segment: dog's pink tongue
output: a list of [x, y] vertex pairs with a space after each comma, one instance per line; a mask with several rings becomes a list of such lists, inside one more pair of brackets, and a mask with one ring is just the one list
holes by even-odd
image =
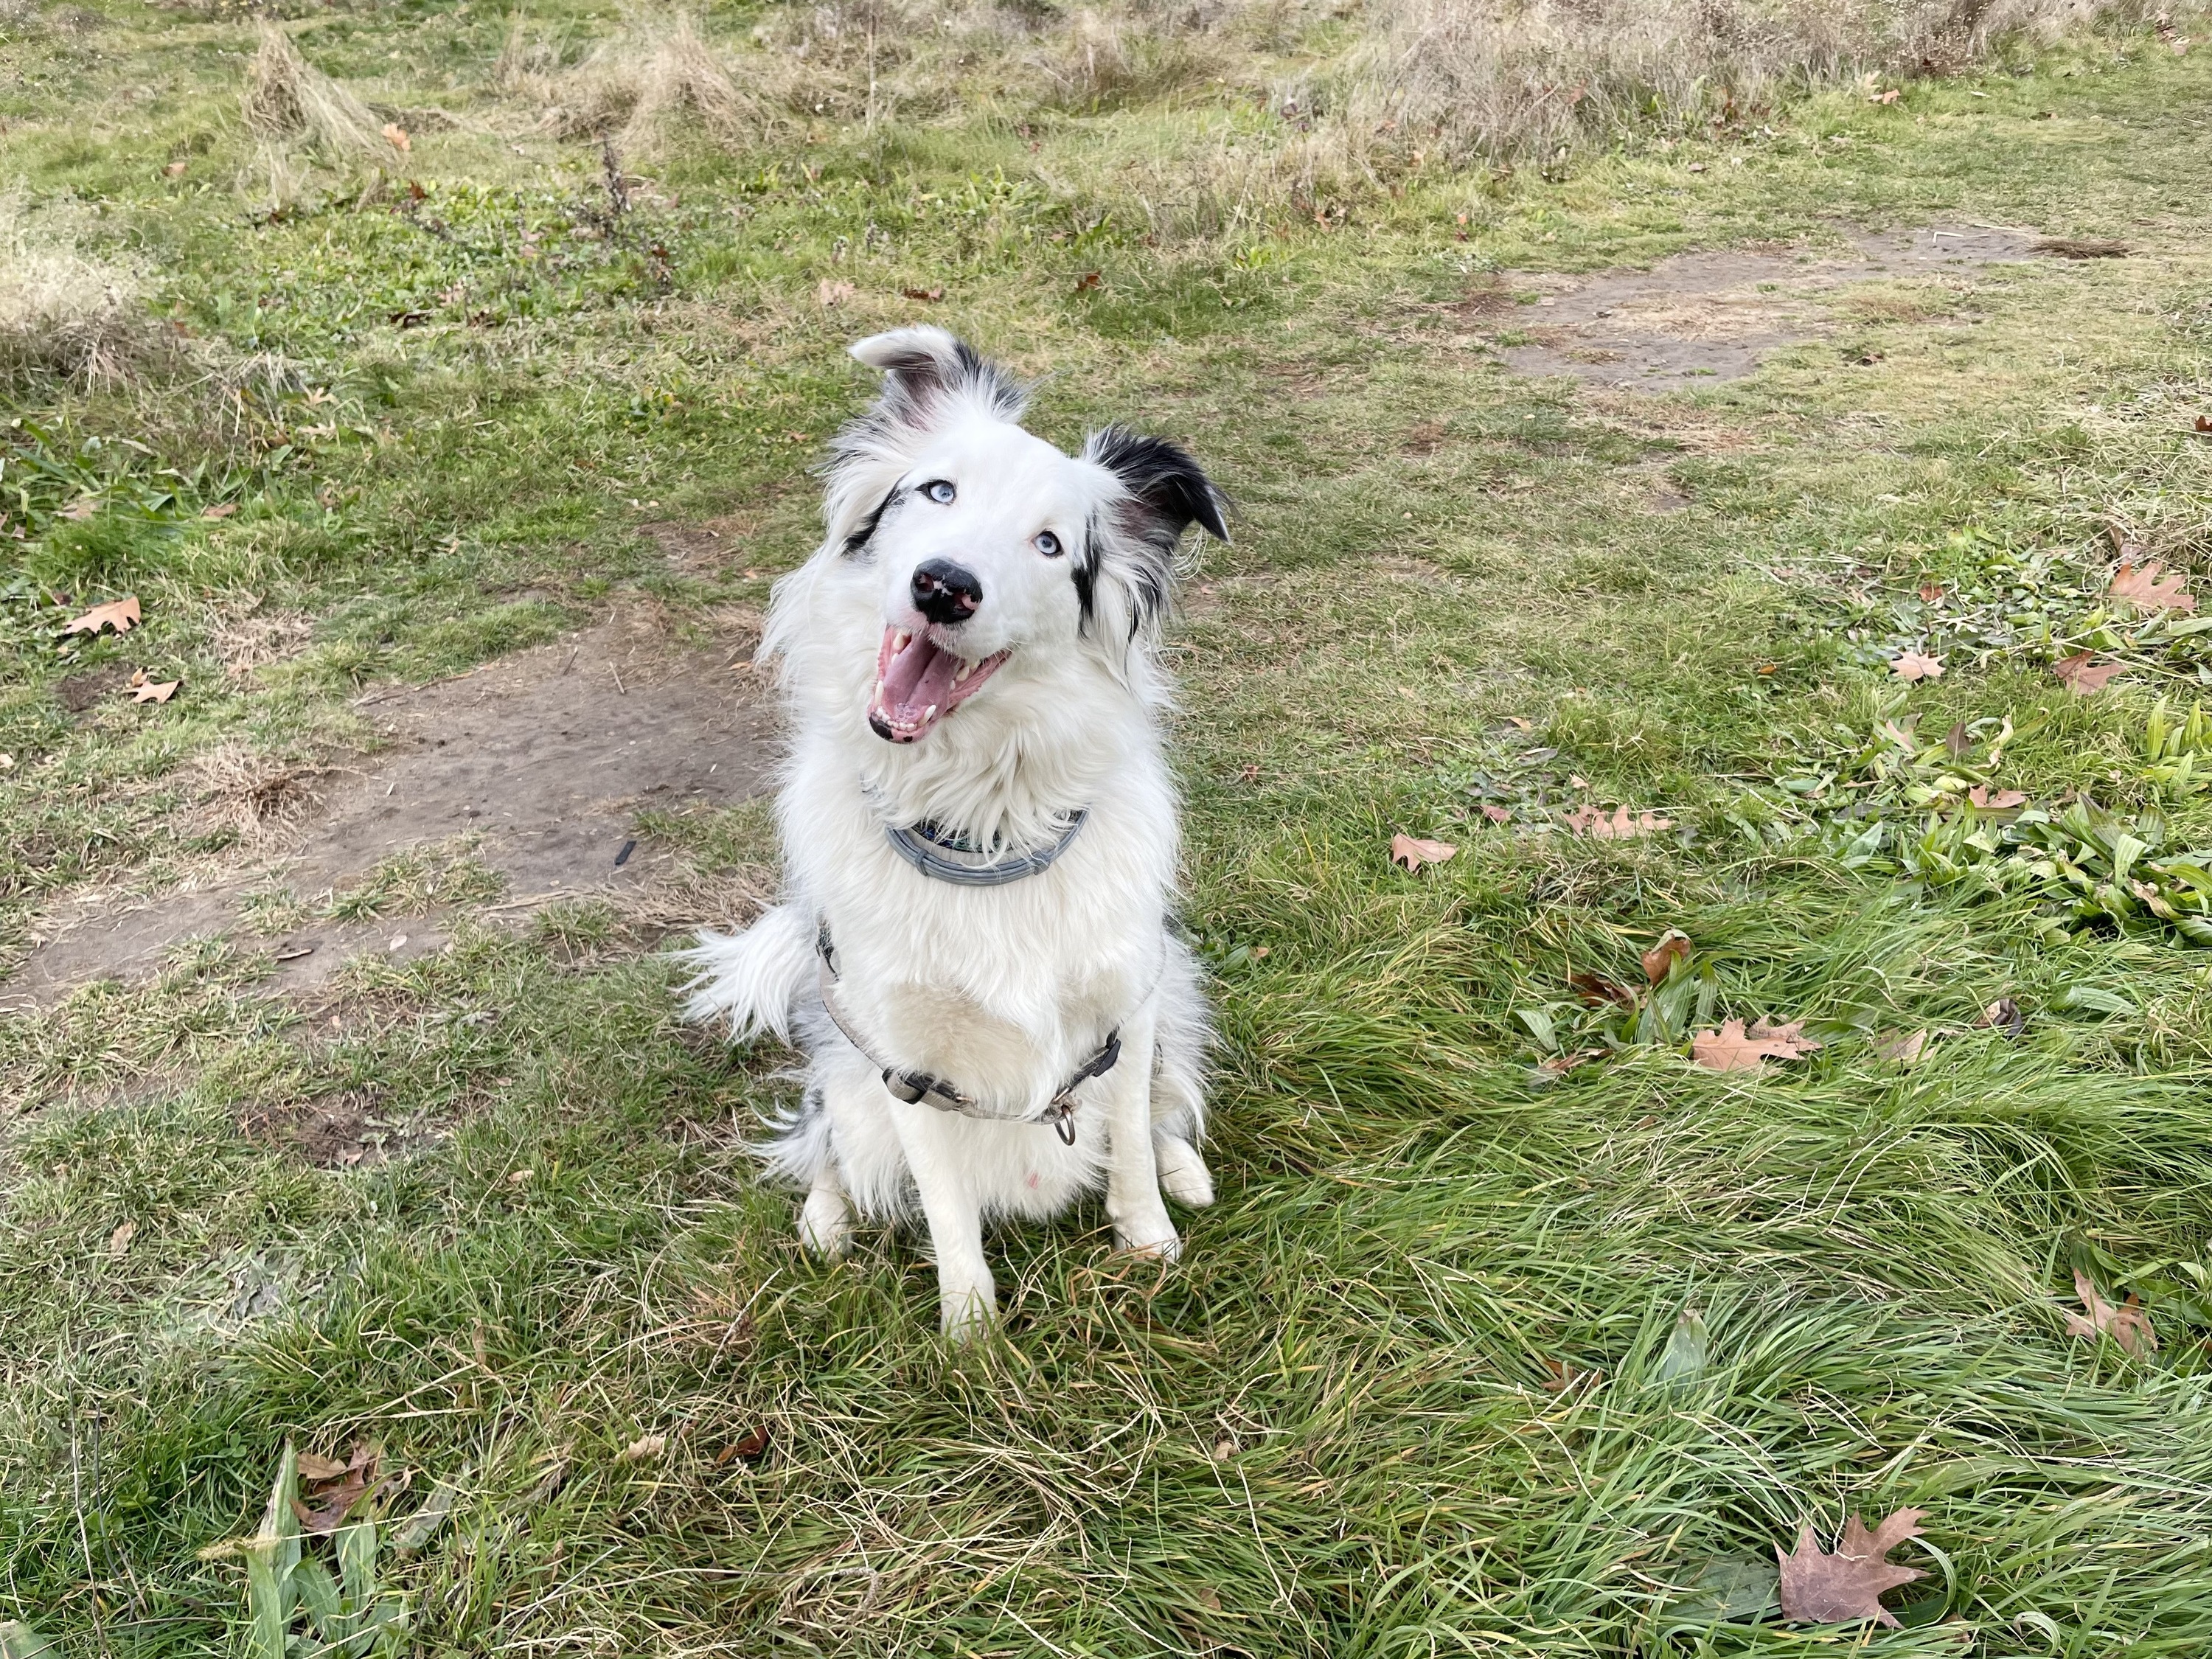
[[956, 655], [940, 650], [922, 634], [915, 633], [902, 648], [890, 649], [896, 635], [886, 635], [887, 656], [880, 669], [878, 692], [871, 709], [872, 717], [889, 725], [900, 738], [910, 740], [920, 736], [951, 709], [954, 677], [961, 663]]

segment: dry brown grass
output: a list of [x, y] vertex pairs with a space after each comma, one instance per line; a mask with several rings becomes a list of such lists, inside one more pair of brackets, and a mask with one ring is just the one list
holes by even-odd
[[376, 116], [356, 96], [305, 60], [289, 35], [274, 23], [262, 25], [258, 50], [249, 64], [241, 112], [248, 130], [266, 143], [306, 143], [336, 164], [382, 157], [392, 153]]
[[2109, 16], [2139, 19], [2154, 9], [2140, 0], [1374, 0], [1367, 42], [1352, 58], [1344, 85], [1344, 118], [1354, 124], [1394, 123], [1452, 157], [1553, 153], [1595, 135], [1638, 125], [1686, 128], [1739, 118], [1791, 88], [1836, 83], [1863, 73], [1953, 73], [1987, 57], [2007, 40], [2025, 34], [2046, 39]]
[[562, 137], [604, 136], [626, 153], [648, 155], [662, 150], [681, 132], [696, 130], [717, 144], [736, 148], [758, 138], [775, 125], [772, 101], [757, 91], [758, 75], [742, 73], [732, 57], [706, 39], [691, 13], [629, 12], [620, 29], [572, 68], [562, 68], [557, 46], [530, 33], [518, 16], [495, 71], [501, 89], [543, 106], [547, 124]]
[[276, 759], [234, 738], [193, 760], [186, 775], [189, 798], [179, 825], [186, 834], [197, 837], [230, 832], [249, 845], [261, 844], [304, 819], [313, 803], [313, 785], [327, 769]]
[[0, 191], [0, 380], [14, 380], [27, 374], [54, 374], [92, 386], [120, 383], [161, 348], [161, 336], [147, 310], [145, 275], [131, 262], [87, 252], [81, 245], [82, 224], [65, 204], [34, 214], [21, 190]]

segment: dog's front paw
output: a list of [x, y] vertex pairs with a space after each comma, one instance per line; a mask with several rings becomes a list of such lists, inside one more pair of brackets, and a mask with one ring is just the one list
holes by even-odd
[[1198, 1151], [1188, 1141], [1177, 1136], [1161, 1134], [1155, 1139], [1155, 1158], [1160, 1188], [1165, 1197], [1189, 1207], [1204, 1207], [1213, 1203], [1215, 1194], [1211, 1175]]
[[1176, 1261], [1182, 1251], [1182, 1240], [1171, 1224], [1166, 1224], [1164, 1218], [1161, 1226], [1133, 1231], [1116, 1230], [1116, 1247], [1126, 1253], [1169, 1261]]
[[849, 1206], [842, 1192], [818, 1188], [809, 1194], [802, 1211], [799, 1225], [800, 1240], [806, 1249], [818, 1258], [837, 1260], [847, 1255], [852, 1241], [853, 1232]]
[[967, 1342], [984, 1334], [995, 1323], [997, 1313], [994, 1287], [987, 1285], [958, 1292], [940, 1291], [940, 1328], [943, 1336], [955, 1342]]

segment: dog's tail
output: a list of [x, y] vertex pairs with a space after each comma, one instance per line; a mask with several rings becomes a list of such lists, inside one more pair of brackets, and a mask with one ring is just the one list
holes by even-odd
[[726, 1017], [733, 1041], [743, 1041], [765, 1030], [787, 1042], [790, 1039], [793, 1011], [810, 984], [814, 964], [816, 925], [811, 915], [799, 906], [786, 904], [767, 909], [745, 932], [730, 936], [702, 931], [695, 947], [678, 954], [678, 958], [697, 970], [697, 975], [687, 987], [686, 1017], [696, 1022]]

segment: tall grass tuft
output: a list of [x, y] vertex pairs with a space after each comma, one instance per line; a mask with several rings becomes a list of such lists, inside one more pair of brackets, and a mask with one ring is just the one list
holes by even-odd
[[125, 262], [86, 252], [67, 216], [52, 213], [34, 216], [21, 190], [0, 191], [0, 378], [10, 382], [35, 373], [62, 376], [90, 386], [119, 383], [156, 348], [158, 337], [146, 309], [143, 274]]
[[550, 126], [562, 137], [605, 136], [626, 152], [648, 155], [661, 149], [686, 128], [696, 128], [717, 144], [734, 148], [757, 137], [772, 125], [769, 103], [748, 85], [732, 59], [702, 33], [697, 19], [689, 12], [659, 13], [641, 9], [627, 13], [622, 27], [573, 68], [562, 70], [556, 52], [516, 27], [501, 57], [500, 77], [504, 88], [544, 105]]

